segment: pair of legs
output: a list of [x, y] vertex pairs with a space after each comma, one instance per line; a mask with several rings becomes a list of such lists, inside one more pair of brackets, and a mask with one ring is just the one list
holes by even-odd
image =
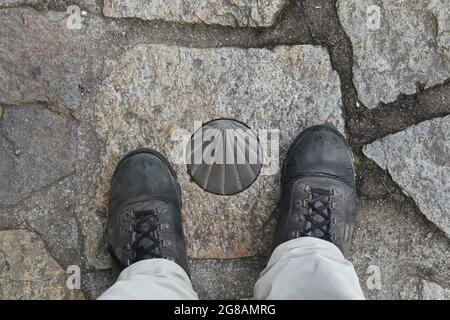
[[[326, 241], [311, 237], [305, 237], [288, 241], [278, 246], [272, 254], [267, 266], [256, 283], [254, 289], [253, 298], [258, 300], [313, 299], [363, 299], [364, 297], [359, 285], [358, 279], [351, 263], [347, 261], [337, 247]], [[188, 274], [176, 263], [163, 259], [152, 259], [141, 261], [131, 265], [120, 274], [118, 281], [98, 299], [122, 299], [198, 299], [197, 295], [193, 289]]]
[[[355, 214], [355, 185], [352, 153], [344, 137], [328, 126], [313, 126], [299, 134], [289, 149], [282, 170], [278, 221], [271, 258], [254, 287], [254, 299], [364, 299], [353, 265], [345, 258], [349, 250]], [[198, 299], [191, 285], [181, 220], [181, 189], [174, 170], [164, 156], [153, 150], [139, 150], [128, 155], [120, 162], [114, 174], [111, 187], [108, 212], [108, 232], [109, 252], [121, 273], [116, 283], [102, 295], [99, 299]]]

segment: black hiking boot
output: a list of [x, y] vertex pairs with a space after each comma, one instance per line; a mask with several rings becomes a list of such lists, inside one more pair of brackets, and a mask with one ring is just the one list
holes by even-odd
[[176, 262], [189, 274], [189, 269], [187, 264], [185, 240], [182, 227], [181, 212], [182, 203], [181, 198], [181, 189], [175, 172], [166, 158], [158, 152], [150, 149], [139, 149], [125, 156], [118, 165], [113, 176], [110, 191], [108, 213], [108, 250], [120, 271], [132, 264], [145, 259], [162, 258]]
[[312, 126], [300, 133], [290, 147], [283, 165], [281, 180], [281, 196], [279, 206], [279, 219], [275, 236], [274, 248], [282, 243], [299, 237], [310, 236], [333, 242], [346, 257], [349, 251], [355, 217], [356, 207], [355, 173], [351, 148], [343, 136], [336, 130], [326, 125]]

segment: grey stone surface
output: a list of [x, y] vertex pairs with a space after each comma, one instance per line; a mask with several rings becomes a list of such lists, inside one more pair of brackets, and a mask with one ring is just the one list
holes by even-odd
[[[96, 107], [97, 117], [96, 129], [99, 136], [105, 143], [105, 150], [100, 165], [102, 169], [97, 198], [98, 209], [104, 212], [109, 183], [114, 169], [121, 157], [131, 150], [141, 147], [152, 147], [162, 152], [172, 159], [174, 154], [185, 151], [187, 140], [175, 141], [177, 132], [183, 132], [188, 140], [194, 129], [195, 121], [206, 121], [223, 117], [236, 119], [245, 123], [255, 130], [266, 129], [281, 129], [280, 143], [281, 153], [301, 130], [311, 125], [326, 122], [343, 131], [343, 119], [341, 113], [341, 97], [339, 79], [336, 73], [332, 70], [327, 52], [323, 48], [310, 46], [277, 47], [272, 50], [227, 48], [213, 49], [197, 49], [158, 45], [140, 45], [131, 49], [117, 59], [108, 63], [105, 79], [99, 91]], [[248, 189], [232, 197], [219, 196], [207, 193], [190, 180], [185, 164], [176, 167], [183, 194], [183, 216], [189, 256], [197, 258], [232, 258], [256, 255], [264, 252], [268, 246], [273, 225], [271, 217], [279, 192], [279, 175], [260, 176]]]
[[28, 103], [47, 103], [59, 107], [74, 109], [79, 108], [80, 98], [79, 87], [80, 83], [81, 61], [84, 50], [83, 42], [79, 39], [76, 31], [67, 29], [65, 25], [65, 13], [49, 11], [42, 14], [33, 14], [33, 11], [15, 10], [0, 10], [0, 20], [2, 24], [0, 31], [0, 56], [2, 60], [0, 67], [0, 104], [13, 105]]
[[[371, 0], [338, 0], [337, 4], [340, 21], [352, 43], [354, 56], [354, 82], [359, 98], [367, 108], [375, 108], [380, 101], [386, 103], [394, 101], [401, 94], [412, 94], [416, 92], [416, 83], [426, 88], [439, 84], [450, 77], [450, 23], [449, 17], [450, 0], [420, 0], [416, 1], [388, 0], [375, 1]], [[378, 15], [380, 24], [376, 25]], [[378, 8], [380, 15], [376, 13]]]
[[376, 162], [380, 167], [389, 172], [395, 182], [409, 195], [414, 199], [423, 214], [440, 228], [450, 237], [450, 116], [449, 116], [420, 123], [403, 131], [386, 137], [364, 147], [363, 151], [365, 155]]
[[0, 172], [1, 177], [0, 184], [0, 205], [15, 204], [32, 193], [74, 172], [74, 156], [76, 151], [75, 134], [75, 127], [73, 121], [65, 116], [52, 112], [40, 105], [32, 105], [25, 107], [16, 107], [6, 109], [0, 124], [1, 133], [0, 146], [1, 153]]
[[433, 282], [429, 282], [423, 279], [422, 284], [422, 293], [421, 298], [427, 300], [449, 300], [450, 298], [450, 289], [446, 289], [442, 288], [439, 284]]
[[[353, 237], [351, 253], [349, 258], [354, 265], [360, 280], [360, 284], [367, 299], [421, 299], [426, 297], [431, 298], [430, 289], [422, 289], [422, 281], [436, 283], [445, 290], [450, 289], [450, 242], [442, 232], [429, 222], [419, 213], [414, 212], [414, 208], [408, 202], [387, 197], [383, 200], [373, 200], [360, 197], [357, 204], [357, 218]], [[378, 267], [380, 278], [380, 288], [374, 286], [373, 278], [374, 272], [369, 266]]]
[[17, 6], [26, 4], [30, 5], [34, 5], [38, 4], [43, 1], [41, 0], [0, 0], [0, 6], [7, 7]]
[[192, 281], [194, 289], [197, 293], [200, 299], [244, 299], [253, 297], [253, 288], [255, 283], [259, 277], [260, 272], [264, 269], [266, 262], [266, 257], [255, 257], [251, 258], [224, 260], [201, 260], [191, 259], [189, 263], [191, 270]]
[[4, 300], [15, 299], [80, 299], [84, 298], [83, 293], [78, 290], [68, 290], [66, 284], [67, 278], [67, 274], [47, 252], [43, 242], [35, 237], [30, 233], [24, 230], [12, 230], [8, 231], [0, 231], [0, 299]]
[[0, 7], [5, 7], [32, 6], [39, 9], [48, 9], [50, 8], [54, 10], [58, 8], [58, 11], [64, 11], [71, 5], [75, 5], [79, 6], [81, 10], [87, 10], [90, 12], [96, 12], [100, 13], [101, 9], [98, 0], [0, 0]]
[[178, 22], [209, 24], [216, 24], [228, 26], [253, 27], [262, 27], [272, 25], [280, 12], [287, 4], [288, 0], [235, 0], [231, 1], [223, 0], [161, 0], [151, 1], [129, 0], [105, 0], [103, 10], [104, 16], [115, 17], [134, 17], [146, 20], [162, 20]]
[[116, 278], [110, 270], [103, 270], [101, 271], [96, 271], [83, 274], [81, 281], [81, 286], [84, 292], [86, 292], [86, 297], [92, 300], [96, 299], [114, 284]]
[[[326, 50], [307, 46], [298, 46], [269, 49], [233, 49], [271, 47], [278, 44], [319, 43], [327, 48], [332, 58], [334, 69], [340, 72], [347, 113], [347, 129], [356, 127], [362, 135], [347, 132], [356, 151], [362, 143], [405, 128], [404, 123], [412, 123], [447, 114], [448, 84], [411, 98], [398, 100], [393, 105], [399, 110], [381, 114], [384, 109], [365, 110], [366, 122], [348, 105], [354, 105], [351, 48], [339, 27], [333, 1], [321, 0], [293, 2], [274, 28], [226, 28], [198, 23], [192, 24], [106, 18], [90, 4], [101, 6], [103, 1], [71, 0], [89, 12], [80, 30], [68, 30], [65, 25], [67, 3], [63, 0], [51, 0], [29, 7], [33, 0], [0, 1], [0, 6], [22, 6], [15, 9], [0, 9], [0, 110], [7, 110], [0, 124], [0, 229], [1, 239], [0, 260], [0, 292], [11, 297], [54, 298], [81, 298], [64, 290], [65, 275], [62, 271], [70, 264], [78, 264], [82, 269], [82, 287], [88, 298], [96, 298], [114, 281], [105, 249], [105, 195], [109, 186], [110, 171], [125, 152], [137, 146], [153, 146], [166, 151], [172, 149], [171, 133], [181, 129], [192, 132], [194, 119], [206, 120], [221, 115], [242, 118], [252, 126], [281, 128], [281, 158], [296, 133], [310, 124], [325, 121], [333, 123], [342, 131], [344, 123], [340, 112], [339, 83], [331, 69]], [[449, 297], [449, 239], [420, 213], [411, 201], [406, 201], [399, 188], [379, 167], [360, 154], [356, 156], [360, 179], [357, 229], [350, 259], [355, 263], [364, 291], [369, 299], [428, 299]], [[278, 176], [261, 178], [242, 198], [211, 199], [188, 183], [184, 165], [176, 168], [184, 181], [185, 227], [189, 232], [190, 256], [218, 258], [259, 254], [267, 250], [273, 228], [272, 212], [278, 197]], [[195, 286], [202, 298], [233, 298], [250, 296], [254, 282], [263, 266], [263, 257], [226, 260], [190, 259]], [[381, 290], [367, 288], [369, 265], [379, 265], [381, 273]], [[163, 44], [205, 49], [182, 49], [185, 55], [173, 54], [177, 47], [151, 46], [151, 44]], [[17, 273], [8, 271], [17, 257]], [[433, 148], [432, 139], [428, 139], [423, 148]], [[62, 145], [70, 154], [51, 153], [60, 150]], [[428, 27], [418, 30], [428, 37]], [[204, 64], [188, 60], [189, 54]], [[103, 110], [108, 120], [101, 124]], [[434, 79], [431, 68], [426, 76]], [[30, 265], [39, 266], [29, 273]], [[441, 40], [447, 33], [438, 33]], [[104, 60], [110, 61], [104, 70]]]
[[[267, 257], [252, 257], [248, 258], [217, 260], [215, 259], [189, 259], [188, 262], [191, 272], [191, 279], [193, 287], [201, 300], [225, 299], [226, 300], [251, 298], [253, 294], [253, 287], [259, 277], [260, 272], [264, 269]], [[82, 276], [82, 288], [86, 292], [89, 299], [96, 299], [114, 283], [117, 276], [110, 270], [96, 271], [87, 273]]]
[[[25, 200], [18, 206], [8, 206], [0, 207], [0, 228], [10, 228], [14, 226], [27, 229], [32, 231], [39, 235], [46, 245], [46, 248], [49, 252], [61, 266], [65, 268], [70, 265], [81, 265], [82, 260], [80, 247], [81, 239], [77, 218], [75, 212], [76, 195], [74, 189], [73, 183], [68, 177], [46, 188], [41, 189]], [[4, 217], [14, 217], [16, 224], [12, 226], [5, 225], [5, 221]]]
[[[105, 261], [103, 224], [105, 217], [98, 215], [89, 216], [84, 214], [91, 204], [87, 199], [95, 197], [96, 178], [94, 174], [99, 163], [99, 145], [89, 117], [93, 112], [91, 99], [103, 66], [103, 61], [107, 55], [98, 53], [103, 49], [109, 54], [113, 53], [111, 46], [105, 46], [112, 36], [106, 40], [107, 29], [98, 17], [88, 14], [81, 30], [68, 30], [65, 25], [67, 15], [63, 12], [47, 11], [40, 12], [29, 8], [0, 9], [0, 18], [4, 27], [0, 28], [1, 55], [0, 70], [0, 108], [5, 111], [0, 122], [0, 218], [0, 229], [29, 228], [39, 233], [50, 251], [62, 265], [81, 263], [83, 250], [96, 250], [86, 262], [88, 266], [106, 267], [96, 263], [99, 256], [101, 261]], [[86, 234], [83, 227], [88, 225], [92, 232]], [[91, 241], [98, 243], [101, 248], [90, 246]], [[32, 70], [42, 70], [33, 75]], [[85, 107], [80, 105], [85, 99]]]
[[[96, 204], [96, 195], [100, 180], [100, 169], [99, 165], [101, 162], [100, 155], [102, 146], [98, 140], [94, 130], [90, 125], [88, 119], [84, 119], [78, 128], [78, 149], [76, 167], [77, 174], [74, 178], [77, 188], [77, 194], [75, 208], [75, 212], [78, 222], [80, 234], [83, 239], [83, 246], [82, 251], [86, 259], [87, 267], [104, 270], [110, 267], [110, 259], [106, 249], [106, 238], [105, 227], [107, 219], [107, 215], [99, 210]], [[94, 101], [88, 103], [89, 106], [94, 105]]]
[[446, 300], [450, 299], [450, 289], [442, 288], [439, 284], [418, 278], [411, 278], [406, 284], [403, 289], [400, 293], [401, 299], [406, 300]]

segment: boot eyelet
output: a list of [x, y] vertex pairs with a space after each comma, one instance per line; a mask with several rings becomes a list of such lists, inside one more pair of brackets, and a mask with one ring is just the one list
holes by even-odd
[[309, 200], [306, 200], [306, 199], [302, 201], [302, 206], [305, 207], [309, 207]]
[[125, 216], [126, 218], [130, 218], [130, 219], [134, 218], [134, 212], [131, 210], [125, 212]]
[[164, 259], [171, 261], [175, 261], [176, 260], [172, 257], [164, 256], [161, 258]]
[[329, 207], [330, 209], [334, 209], [335, 207], [335, 203], [331, 201], [329, 203]]
[[311, 186], [307, 185], [306, 185], [304, 189], [304, 191], [308, 192], [306, 193], [311, 193]]
[[336, 225], [337, 223], [336, 217], [332, 217], [331, 220], [332, 225]]
[[131, 264], [131, 260], [129, 259], [127, 259], [126, 264], [128, 266], [132, 265]]
[[131, 249], [131, 245], [132, 244], [129, 243], [125, 244], [123, 248], [128, 251], [132, 250]]
[[330, 189], [330, 197], [334, 197], [336, 193], [335, 190], [336, 189]]
[[164, 223], [158, 225], [158, 229], [159, 231], [163, 231], [169, 229], [169, 225], [167, 224], [162, 224]]
[[290, 239], [295, 239], [301, 237], [302, 235], [300, 231], [293, 231], [295, 232], [291, 232], [290, 237]]
[[161, 247], [167, 247], [171, 245], [171, 242], [168, 240], [161, 240], [160, 243]]
[[165, 206], [160, 206], [162, 207], [158, 207], [156, 210], [158, 214], [165, 214], [167, 211], [167, 207]]

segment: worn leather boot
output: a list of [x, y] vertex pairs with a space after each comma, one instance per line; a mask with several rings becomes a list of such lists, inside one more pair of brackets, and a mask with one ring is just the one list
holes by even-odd
[[113, 175], [110, 192], [108, 212], [108, 250], [120, 271], [134, 263], [145, 259], [162, 258], [176, 262], [189, 274], [186, 256], [185, 240], [182, 227], [181, 210], [182, 205], [181, 196], [181, 189], [175, 172], [166, 158], [158, 152], [150, 149], [141, 149], [130, 153], [121, 160]]
[[355, 186], [355, 174], [352, 151], [346, 140], [337, 130], [325, 125], [312, 126], [300, 133], [290, 147], [283, 165], [281, 180], [281, 196], [279, 206], [279, 219], [275, 236], [274, 246], [295, 238], [310, 236], [319, 238], [334, 243], [346, 257], [349, 252], [355, 216], [356, 191]]

